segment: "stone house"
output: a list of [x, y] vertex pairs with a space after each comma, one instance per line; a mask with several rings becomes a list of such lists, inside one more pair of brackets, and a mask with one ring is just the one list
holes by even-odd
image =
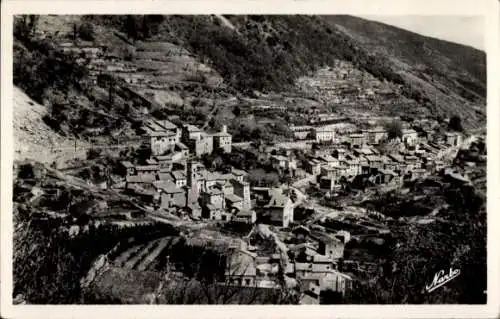
[[127, 161], [123, 161], [122, 160], [121, 165], [124, 171], [126, 176], [136, 175], [136, 171], [134, 166], [131, 162]]
[[315, 128], [312, 130], [312, 134], [314, 139], [317, 143], [331, 142], [335, 140], [335, 130], [326, 126], [324, 127], [319, 127]]
[[223, 125], [221, 132], [216, 133], [212, 134], [213, 138], [213, 148], [216, 149], [221, 149], [225, 152], [227, 153], [231, 153], [232, 149], [232, 137], [227, 131], [227, 126]]
[[305, 163], [304, 167], [307, 173], [314, 175], [319, 175], [321, 172], [321, 161], [317, 159], [310, 159]]
[[185, 172], [180, 170], [175, 170], [177, 171], [172, 171], [171, 174], [173, 178], [174, 184], [175, 182], [176, 187], [180, 188], [186, 186], [187, 184], [187, 178]]
[[269, 202], [263, 207], [269, 217], [271, 223], [278, 225], [282, 227], [288, 227], [289, 223], [293, 221], [293, 215], [294, 209], [292, 201], [289, 197], [277, 191], [274, 191]]
[[311, 231], [310, 238], [317, 242], [318, 246], [318, 253], [322, 255], [326, 256], [330, 258], [330, 260], [336, 260], [340, 258], [343, 258], [344, 254], [344, 242], [335, 237], [323, 232], [315, 231]]
[[169, 181], [159, 181], [154, 183], [155, 187], [160, 194], [160, 205], [162, 208], [181, 207], [186, 207], [186, 192], [183, 188], [178, 188], [173, 182]]
[[367, 143], [372, 144], [378, 144], [382, 141], [387, 139], [388, 138], [388, 134], [386, 130], [385, 129], [381, 127], [377, 127], [366, 131], [365, 133], [367, 136]]
[[257, 269], [255, 263], [255, 259], [258, 255], [245, 250], [238, 250], [231, 253], [228, 259], [227, 267], [225, 273], [226, 280], [230, 285], [246, 287], [257, 287]]
[[403, 129], [402, 132], [402, 141], [408, 146], [414, 146], [418, 141], [418, 134], [415, 130], [411, 129]]
[[226, 204], [225, 202], [226, 207], [231, 208], [235, 208], [239, 210], [242, 210], [243, 208], [243, 200], [242, 198], [231, 193], [225, 194], [225, 198]]
[[381, 157], [377, 155], [366, 155], [365, 157], [368, 162], [369, 167], [372, 169], [379, 169], [383, 168], [383, 161]]
[[463, 137], [461, 136], [463, 135], [458, 132], [446, 132], [445, 135], [445, 143], [448, 145], [452, 146], [452, 147], [460, 145], [462, 142]]
[[232, 221], [241, 223], [250, 224], [254, 224], [256, 221], [256, 212], [253, 210], [238, 210], [238, 211], [234, 213], [232, 217]]
[[163, 155], [168, 152], [172, 152], [174, 150], [176, 142], [176, 134], [170, 131], [153, 131], [148, 134], [150, 138], [151, 151], [153, 156], [159, 155]]
[[366, 142], [366, 134], [362, 133], [356, 133], [358, 134], [353, 134], [349, 135], [349, 142], [353, 148], [355, 146], [362, 147]]

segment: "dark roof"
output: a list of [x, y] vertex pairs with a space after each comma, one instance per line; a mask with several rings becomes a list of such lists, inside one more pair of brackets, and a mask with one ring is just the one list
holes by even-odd
[[227, 200], [234, 203], [235, 202], [241, 202], [243, 199], [240, 197], [236, 195], [232, 194], [226, 194], [225, 196], [226, 200]]

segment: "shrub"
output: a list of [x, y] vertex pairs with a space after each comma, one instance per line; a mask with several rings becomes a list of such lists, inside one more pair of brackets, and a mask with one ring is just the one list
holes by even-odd
[[92, 23], [88, 22], [85, 22], [81, 24], [78, 29], [78, 34], [81, 39], [87, 41], [91, 41], [95, 40], [95, 33], [94, 26]]

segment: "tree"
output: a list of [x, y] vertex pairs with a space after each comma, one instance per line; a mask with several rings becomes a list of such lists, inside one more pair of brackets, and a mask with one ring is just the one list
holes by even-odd
[[94, 26], [93, 24], [89, 22], [84, 22], [86, 23], [83, 23], [79, 26], [78, 31], [79, 36], [82, 40], [89, 41], [93, 41], [95, 38], [95, 33]]
[[449, 129], [459, 132], [463, 132], [462, 120], [460, 116], [456, 115], [455, 115], [451, 117], [449, 123]]
[[388, 138], [391, 139], [397, 138], [398, 137], [402, 137], [402, 124], [400, 121], [396, 120], [393, 121], [386, 124], [386, 130], [388, 134]]
[[101, 152], [99, 150], [95, 149], [89, 149], [87, 152], [87, 159], [91, 160], [96, 158], [100, 156], [101, 156]]
[[138, 38], [138, 28], [136, 18], [132, 15], [127, 15], [125, 22], [124, 28], [126, 33], [129, 38], [132, 38], [135, 42]]
[[235, 108], [233, 110], [233, 114], [237, 117], [241, 114], [241, 110], [239, 106], [235, 106]]
[[22, 39], [30, 37], [36, 30], [37, 24], [38, 24], [39, 16], [37, 15], [20, 15], [22, 16], [18, 16], [14, 17], [14, 35]]
[[18, 178], [25, 179], [30, 179], [34, 178], [34, 174], [33, 165], [29, 163], [25, 164], [24, 164], [19, 167]]

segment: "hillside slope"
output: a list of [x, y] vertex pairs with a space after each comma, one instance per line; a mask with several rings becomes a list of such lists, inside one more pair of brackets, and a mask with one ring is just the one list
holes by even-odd
[[[444, 118], [459, 114], [467, 127], [484, 125], [486, 118], [486, 64], [484, 52], [460, 45], [426, 37], [383, 24], [348, 16], [305, 16], [301, 15], [279, 16], [208, 15], [188, 16], [41, 16], [37, 28], [47, 35], [41, 40], [16, 38], [14, 51], [15, 83], [34, 99], [49, 108], [48, 122], [53, 129], [68, 136], [76, 134], [85, 138], [97, 132], [106, 137], [125, 128], [130, 135], [143, 119], [152, 116], [163, 118], [177, 114], [181, 120], [204, 126], [208, 124], [207, 114], [215, 110], [218, 102], [236, 97], [253, 97], [255, 91], [308, 98], [323, 104], [325, 109], [343, 116], [404, 116]], [[114, 62], [106, 62], [77, 57], [62, 57], [54, 53], [68, 43], [78, 46], [103, 46], [107, 55], [119, 60]], [[228, 106], [211, 123], [214, 129], [224, 124], [238, 123], [231, 111], [234, 106]], [[93, 25], [93, 41], [74, 40], [75, 29], [83, 24]], [[96, 82], [90, 78], [96, 67], [120, 80], [113, 84]], [[323, 90], [307, 87], [311, 82], [323, 85]], [[265, 100], [262, 104], [275, 104]], [[83, 64], [74, 61], [84, 60]]]
[[403, 80], [413, 89], [423, 91], [438, 111], [452, 111], [456, 107], [456, 113], [460, 114], [465, 118], [484, 120], [485, 108], [477, 108], [478, 105], [485, 105], [486, 93], [486, 56], [484, 52], [473, 48], [445, 41], [423, 36], [381, 23], [348, 16], [324, 16], [321, 18], [345, 34], [353, 41], [366, 50], [386, 59], [394, 72], [402, 76]]
[[256, 90], [271, 91], [292, 90], [296, 79], [324, 66], [333, 66], [337, 60], [352, 62], [357, 69], [368, 72], [377, 78], [401, 86], [394, 93], [415, 101], [435, 116], [448, 117], [457, 114], [466, 119], [469, 125], [485, 122], [486, 74], [486, 60], [485, 53], [472, 48], [420, 35], [394, 27], [350, 16], [238, 16], [225, 16], [231, 27], [212, 16], [165, 16], [159, 25], [154, 36], [169, 41], [177, 41], [197, 55], [199, 59], [209, 62], [224, 78], [230, 84], [242, 91]]
[[[65, 149], [71, 150], [74, 145], [72, 141], [54, 132], [48, 125], [44, 123], [43, 118], [47, 113], [47, 109], [33, 100], [20, 89], [14, 86], [13, 98], [13, 127], [15, 155], [16, 159], [34, 159], [40, 162], [51, 163], [65, 154], [58, 150]], [[84, 142], [78, 142], [80, 146]]]

